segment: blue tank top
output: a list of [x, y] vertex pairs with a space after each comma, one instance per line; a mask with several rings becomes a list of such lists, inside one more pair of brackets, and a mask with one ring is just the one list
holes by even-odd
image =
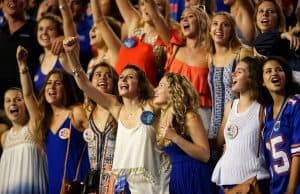
[[[62, 139], [60, 134], [63, 130], [68, 129], [70, 125], [71, 119], [68, 117], [59, 128], [56, 134], [53, 134], [50, 128], [47, 133], [46, 140], [46, 152], [48, 161], [49, 189], [48, 194], [56, 194], [60, 193], [62, 182], [64, 170], [64, 166], [66, 154], [67, 149], [68, 139]], [[83, 140], [82, 133], [77, 130], [71, 125], [71, 139], [69, 147], [69, 154], [66, 167], [66, 179], [71, 181], [75, 178], [77, 166], [83, 149], [85, 145], [85, 141]], [[90, 169], [87, 150], [86, 148], [80, 165], [78, 177], [77, 181], [82, 181]]]
[[[47, 75], [48, 74], [44, 74], [41, 69], [41, 65], [40, 65], [34, 77], [34, 86], [37, 93], [41, 93], [40, 92], [42, 88]], [[53, 68], [54, 69], [63, 69], [63, 68], [58, 58]]]

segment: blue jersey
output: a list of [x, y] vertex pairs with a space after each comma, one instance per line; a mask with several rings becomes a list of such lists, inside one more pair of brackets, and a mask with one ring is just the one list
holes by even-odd
[[[263, 137], [265, 148], [265, 154], [267, 165], [271, 173], [272, 178], [270, 184], [270, 190], [272, 194], [281, 194], [285, 193], [288, 185], [292, 158], [296, 156], [299, 157], [300, 155], [300, 95], [295, 95], [288, 98], [286, 106], [284, 107], [280, 118], [278, 118], [278, 123], [273, 118], [273, 111], [272, 106], [268, 106], [266, 110], [265, 127], [263, 131]], [[298, 192], [299, 190], [299, 184], [298, 186]]]

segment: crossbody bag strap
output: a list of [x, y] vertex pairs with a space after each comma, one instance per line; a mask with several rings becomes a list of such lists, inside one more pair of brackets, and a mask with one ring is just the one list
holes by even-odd
[[77, 165], [76, 173], [75, 177], [73, 181], [77, 181], [80, 167], [83, 157], [85, 151], [87, 146], [86, 142], [83, 148], [81, 153], [80, 158]]
[[67, 144], [66, 154], [65, 159], [64, 166], [64, 170], [62, 182], [65, 178], [66, 176], [66, 170], [67, 164], [69, 153], [70, 146], [71, 136], [71, 121], [70, 119], [69, 130], [70, 132]]

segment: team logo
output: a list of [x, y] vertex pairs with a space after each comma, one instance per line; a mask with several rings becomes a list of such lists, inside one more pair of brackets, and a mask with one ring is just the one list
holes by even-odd
[[59, 132], [59, 137], [64, 140], [64, 139], [68, 139], [70, 136], [70, 129], [66, 128], [62, 128]]
[[89, 143], [90, 142], [94, 139], [94, 132], [89, 128], [88, 128], [84, 130], [83, 135], [84, 140]]
[[123, 42], [124, 47], [127, 48], [132, 48], [136, 46], [137, 42], [133, 37], [129, 37], [131, 38], [126, 38]]
[[153, 113], [150, 111], [143, 111], [142, 115], [141, 116], [141, 120], [143, 124], [148, 125], [152, 125], [154, 121], [155, 118]]
[[277, 120], [274, 124], [273, 130], [276, 131], [278, 131], [280, 127], [280, 121]]
[[231, 124], [226, 130], [226, 135], [229, 139], [233, 139], [237, 136], [238, 132], [238, 128], [235, 124]]

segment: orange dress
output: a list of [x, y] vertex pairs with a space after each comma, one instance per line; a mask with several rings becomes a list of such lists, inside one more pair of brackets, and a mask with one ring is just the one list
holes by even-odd
[[135, 46], [131, 48], [127, 48], [122, 44], [121, 48], [120, 48], [118, 57], [116, 63], [115, 69], [119, 76], [125, 66], [126, 67], [128, 64], [135, 65], [145, 72], [145, 73], [147, 77], [153, 85], [156, 85], [156, 79], [157, 71], [154, 60], [153, 46], [150, 44], [144, 42], [139, 38], [135, 36], [133, 37], [136, 42]]
[[[144, 40], [145, 34], [143, 28], [139, 28], [134, 31], [132, 38], [136, 41], [134, 46], [130, 47], [132, 48], [125, 47], [123, 43], [120, 49], [118, 57], [116, 63], [115, 68], [118, 74], [122, 73], [123, 68], [128, 64], [135, 65], [145, 72], [147, 77], [155, 87], [163, 74], [165, 61], [166, 61], [166, 55], [164, 47], [165, 46], [162, 42], [160, 38], [156, 36], [148, 40]], [[180, 31], [176, 30], [171, 30], [171, 34], [174, 36], [178, 36]]]
[[199, 103], [201, 107], [211, 108], [212, 104], [212, 103], [210, 91], [208, 83], [208, 76], [209, 70], [208, 66], [191, 66], [180, 61], [175, 56], [174, 60], [173, 48], [174, 44], [179, 45], [180, 47], [181, 42], [177, 39], [173, 37], [172, 37], [170, 41], [170, 45], [168, 45], [168, 52], [170, 53], [170, 57], [167, 62], [165, 66], [166, 73], [167, 72], [169, 72], [178, 73], [186, 77], [192, 84], [195, 88], [198, 93], [199, 97]]

